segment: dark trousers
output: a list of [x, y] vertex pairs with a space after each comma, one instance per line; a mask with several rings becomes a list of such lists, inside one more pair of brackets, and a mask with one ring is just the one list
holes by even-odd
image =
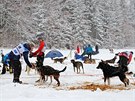
[[125, 65], [126, 67], [128, 64], [128, 59], [126, 57], [122, 56], [120, 56], [119, 59], [118, 64], [119, 62], [119, 66]]
[[6, 72], [7, 67], [8, 65], [3, 63], [2, 73], [0, 74], [5, 74]]
[[88, 55], [88, 57], [91, 61], [92, 59], [92, 53], [87, 53], [84, 51], [81, 56], [86, 55]]
[[38, 54], [37, 59], [37, 67], [42, 67], [43, 66], [44, 58], [44, 52], [43, 55], [39, 56]]
[[[37, 69], [40, 69], [38, 70], [42, 69], [44, 58], [44, 52], [42, 56], [41, 54], [40, 57], [38, 54], [37, 59], [36, 66], [37, 64]], [[36, 81], [37, 82], [39, 82], [40, 79]]]
[[11, 66], [13, 69], [13, 82], [14, 80], [19, 81], [19, 79], [21, 74], [22, 66], [21, 68], [21, 63], [18, 59], [18, 61], [13, 61], [11, 62]]
[[[10, 61], [7, 63], [10, 65], [8, 65], [4, 63], [3, 64], [2, 73], [0, 74], [5, 74], [7, 70], [8, 71], [11, 73], [9, 74], [13, 73], [13, 72]], [[9, 68], [8, 69], [8, 67], [9, 67]]]
[[124, 71], [123, 72], [129, 71], [128, 70], [128, 66], [127, 68], [128, 64], [128, 59], [126, 57], [122, 56], [120, 56], [119, 59], [118, 63], [120, 68]]
[[92, 54], [90, 53], [88, 53], [88, 57], [91, 61], [92, 59]]

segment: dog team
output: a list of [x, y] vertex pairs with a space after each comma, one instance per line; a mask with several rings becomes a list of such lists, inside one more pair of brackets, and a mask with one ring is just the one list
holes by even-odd
[[[13, 82], [16, 83], [22, 83], [24, 82], [20, 81], [20, 77], [22, 69], [21, 63], [20, 60], [22, 56], [27, 65], [26, 72], [27, 70], [29, 74], [30, 69], [36, 69], [36, 70], [40, 76], [40, 77], [36, 82], [44, 83], [47, 79], [44, 79], [50, 77], [52, 83], [52, 77], [57, 81], [57, 85], [60, 86], [60, 80], [59, 82], [60, 73], [65, 71], [67, 67], [65, 65], [65, 68], [61, 70], [57, 70], [52, 67], [48, 65], [43, 65], [44, 58], [45, 47], [45, 43], [43, 37], [39, 36], [37, 36], [37, 38], [39, 42], [39, 46], [37, 50], [33, 52], [34, 44], [29, 42], [23, 43], [21, 43], [12, 49], [9, 53], [2, 57], [2, 61], [3, 65], [2, 73], [3, 75], [6, 71], [7, 66], [8, 64], [10, 68], [10, 72], [13, 73]], [[117, 53], [113, 59], [103, 61], [102, 59], [101, 61], [97, 67], [97, 69], [101, 69], [103, 71], [104, 81], [105, 83], [107, 79], [109, 84], [111, 83], [109, 81], [110, 77], [118, 76], [120, 80], [124, 83], [125, 86], [129, 85], [129, 80], [126, 76], [126, 72], [128, 71], [128, 65], [130, 62], [132, 58], [133, 52], [126, 51], [126, 52]], [[74, 72], [80, 73], [82, 68], [82, 72], [84, 75], [84, 68], [83, 63], [79, 61], [75, 61], [73, 58], [71, 61], [72, 65], [73, 63], [73, 68]], [[118, 55], [119, 57], [119, 59], [117, 68], [113, 66], [110, 66], [109, 63], [114, 63], [117, 58]], [[63, 57], [65, 58], [57, 59], [53, 59], [54, 61], [54, 63], [61, 62], [59, 63], [63, 63], [66, 58], [67, 60], [67, 57]], [[36, 57], [36, 63], [31, 63], [28, 59], [33, 57]], [[89, 59], [92, 60], [91, 58], [91, 54], [89, 54]]]

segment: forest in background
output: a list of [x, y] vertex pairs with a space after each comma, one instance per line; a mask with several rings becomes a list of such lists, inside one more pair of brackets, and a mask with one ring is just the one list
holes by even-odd
[[13, 47], [17, 44], [21, 42], [27, 41], [36, 40], [35, 36], [37, 32], [44, 32], [45, 34], [44, 36], [46, 44], [49, 49], [53, 47], [58, 48], [74, 48], [78, 45], [82, 46], [85, 44], [90, 44], [94, 46], [97, 44], [101, 48], [120, 48], [135, 47], [135, 0], [0, 0], [0, 47]]

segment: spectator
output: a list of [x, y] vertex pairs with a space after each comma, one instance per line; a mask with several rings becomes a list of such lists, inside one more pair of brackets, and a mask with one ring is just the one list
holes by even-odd
[[83, 55], [87, 54], [89, 59], [92, 60], [92, 56], [93, 50], [90, 44], [88, 46], [84, 48], [84, 51], [82, 55]]
[[80, 49], [79, 45], [77, 45], [77, 49], [76, 50], [78, 54], [80, 53]]
[[[10, 73], [14, 73], [13, 72], [10, 61], [8, 55], [9, 53], [5, 55], [4, 54], [0, 54], [2, 55], [2, 65], [3, 63], [2, 73], [0, 74], [5, 74], [8, 69]], [[9, 70], [8, 68], [9, 66]]]

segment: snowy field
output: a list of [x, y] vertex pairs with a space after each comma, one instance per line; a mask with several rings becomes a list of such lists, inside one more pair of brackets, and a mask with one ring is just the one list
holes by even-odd
[[[135, 76], [134, 78], [132, 74], [127, 76], [128, 77], [130, 81], [130, 85], [128, 87], [124, 87], [124, 84], [120, 81], [118, 77], [111, 78], [111, 84], [110, 86], [104, 85], [102, 72], [100, 69], [96, 69], [96, 67], [101, 59], [105, 60], [113, 58], [115, 53], [123, 51], [130, 50], [128, 49], [114, 50], [114, 53], [110, 53], [109, 50], [105, 49], [100, 49], [98, 54], [91, 57], [96, 60], [96, 64], [84, 64], [84, 68], [85, 74], [82, 73], [78, 74], [73, 71], [73, 66], [70, 61], [70, 60], [74, 58], [74, 51], [71, 52], [71, 55], [69, 50], [60, 50], [60, 51], [64, 56], [68, 56], [68, 57], [67, 61], [66, 59], [63, 64], [58, 63], [54, 63], [50, 58], [45, 58], [44, 63], [44, 65], [49, 65], [55, 68], [55, 69], [62, 70], [66, 65], [67, 67], [66, 71], [61, 73], [60, 80], [61, 85], [58, 88], [54, 79], [51, 85], [49, 85], [50, 81], [49, 77], [48, 80], [44, 85], [38, 85], [34, 82], [39, 78], [39, 75], [35, 73], [34, 69], [30, 71], [30, 75], [29, 76], [25, 70], [26, 65], [24, 61], [22, 59], [22, 73], [20, 79], [21, 80], [28, 84], [18, 84], [12, 83], [13, 75], [8, 73], [8, 72], [4, 75], [0, 75], [0, 101], [135, 101]], [[135, 73], [135, 62], [133, 58], [129, 66], [129, 71], [131, 71]], [[36, 59], [37, 58], [31, 58], [30, 61], [35, 63]], [[4, 49], [4, 54], [9, 52], [9, 49]], [[134, 58], [135, 56], [135, 50], [131, 49], [134, 53]], [[45, 54], [46, 53], [50, 50], [46, 50]], [[0, 67], [1, 71], [2, 67]]]

